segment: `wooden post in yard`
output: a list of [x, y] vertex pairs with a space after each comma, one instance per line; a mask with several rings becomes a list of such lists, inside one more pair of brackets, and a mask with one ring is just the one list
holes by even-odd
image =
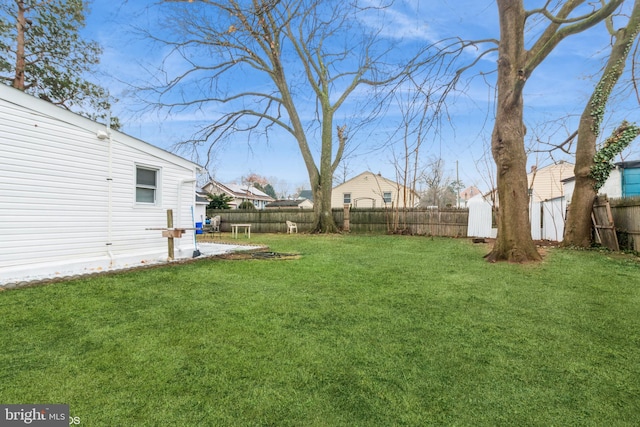
[[343, 225], [343, 231], [348, 232], [350, 231], [350, 205], [348, 204], [344, 204], [344, 213], [343, 218], [344, 216]]
[[[172, 237], [168, 237], [168, 256], [169, 260], [173, 260], [174, 258], [174, 238]], [[167, 213], [167, 226], [168, 230], [173, 228], [173, 210], [168, 208]]]

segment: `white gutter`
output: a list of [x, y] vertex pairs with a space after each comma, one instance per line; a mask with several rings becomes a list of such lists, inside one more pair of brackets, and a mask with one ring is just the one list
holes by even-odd
[[[191, 183], [195, 183], [197, 178], [185, 178], [180, 180], [178, 185], [177, 216], [176, 220], [174, 224], [174, 228], [186, 228], [193, 227], [193, 224], [188, 227], [182, 226], [181, 217], [182, 208], [181, 210], [182, 194], [182, 188], [184, 184]], [[179, 243], [178, 246], [178, 250], [181, 250], [181, 244]], [[183, 242], [180, 238], [179, 242]], [[192, 231], [195, 233], [195, 230]]]

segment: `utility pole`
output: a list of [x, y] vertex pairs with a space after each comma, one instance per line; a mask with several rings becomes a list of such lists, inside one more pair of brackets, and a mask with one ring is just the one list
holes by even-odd
[[458, 160], [456, 160], [456, 207], [459, 208], [459, 200], [460, 194], [459, 196], [460, 185], [458, 167]]

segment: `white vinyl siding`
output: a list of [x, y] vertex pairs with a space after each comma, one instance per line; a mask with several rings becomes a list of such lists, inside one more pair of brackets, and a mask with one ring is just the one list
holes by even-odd
[[[0, 280], [22, 269], [27, 272], [43, 266], [55, 266], [61, 270], [64, 263], [81, 263], [89, 268], [92, 260], [117, 259], [130, 256], [155, 260], [166, 254], [167, 244], [160, 231], [146, 230], [153, 227], [167, 227], [167, 209], [174, 209], [174, 227], [191, 227], [191, 208], [195, 199], [195, 177], [198, 165], [119, 132], [112, 132], [112, 141], [97, 138], [96, 130], [104, 130], [104, 126], [4, 85], [0, 85], [0, 250]], [[136, 164], [157, 170], [155, 204], [136, 205]], [[186, 236], [177, 240], [177, 248], [193, 241]]]
[[531, 192], [532, 201], [538, 202], [552, 199], [564, 195], [563, 180], [574, 176], [574, 165], [567, 162], [562, 162], [557, 164], [541, 168], [527, 175], [529, 188]]
[[[419, 201], [417, 196], [411, 197], [411, 191], [379, 175], [374, 174], [370, 172], [365, 172], [333, 188], [331, 203], [332, 208], [342, 208], [345, 203], [350, 203], [353, 208], [380, 208], [389, 207], [392, 203], [400, 207], [404, 207], [404, 191], [407, 191], [407, 207], [416, 207]], [[346, 193], [350, 196], [347, 202], [345, 197]]]

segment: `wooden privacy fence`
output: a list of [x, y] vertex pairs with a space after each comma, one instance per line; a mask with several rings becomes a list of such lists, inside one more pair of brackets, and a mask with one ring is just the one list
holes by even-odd
[[593, 225], [595, 232], [596, 242], [612, 250], [616, 251], [620, 250], [611, 208], [608, 200], [606, 196], [597, 196], [593, 204], [592, 217]]
[[236, 223], [241, 224], [246, 223], [251, 224], [251, 231], [258, 233], [287, 233], [286, 220], [297, 223], [297, 227], [300, 232], [309, 231], [313, 225], [313, 211], [309, 210], [295, 209], [244, 210], [234, 209], [230, 210], [207, 210], [207, 216], [212, 218], [217, 215], [221, 217], [220, 231], [225, 232], [231, 232], [231, 223]]
[[[414, 209], [403, 211], [397, 211], [385, 209], [351, 209], [350, 214], [350, 225], [351, 231], [356, 233], [379, 232], [405, 231], [411, 234], [437, 236], [458, 237], [467, 236], [468, 218], [468, 209]], [[342, 224], [343, 211], [333, 212], [337, 224]]]
[[[405, 232], [411, 234], [450, 237], [463, 237], [467, 235], [468, 217], [468, 209], [414, 209], [403, 211], [379, 208], [356, 208], [349, 211], [349, 227], [351, 233], [372, 233]], [[269, 209], [267, 210], [208, 210], [207, 214], [210, 218], [218, 214], [221, 218], [221, 231], [230, 233], [231, 223], [248, 223], [252, 225], [251, 231], [259, 233], [286, 233], [286, 220], [296, 222], [300, 232], [307, 232], [311, 230], [314, 224], [314, 215], [311, 210], [293, 209]], [[338, 227], [342, 228], [344, 220], [344, 209], [332, 209], [332, 215]]]
[[614, 199], [609, 199], [613, 219], [618, 237], [619, 244], [622, 249], [640, 251], [640, 197], [632, 197], [634, 198]]

